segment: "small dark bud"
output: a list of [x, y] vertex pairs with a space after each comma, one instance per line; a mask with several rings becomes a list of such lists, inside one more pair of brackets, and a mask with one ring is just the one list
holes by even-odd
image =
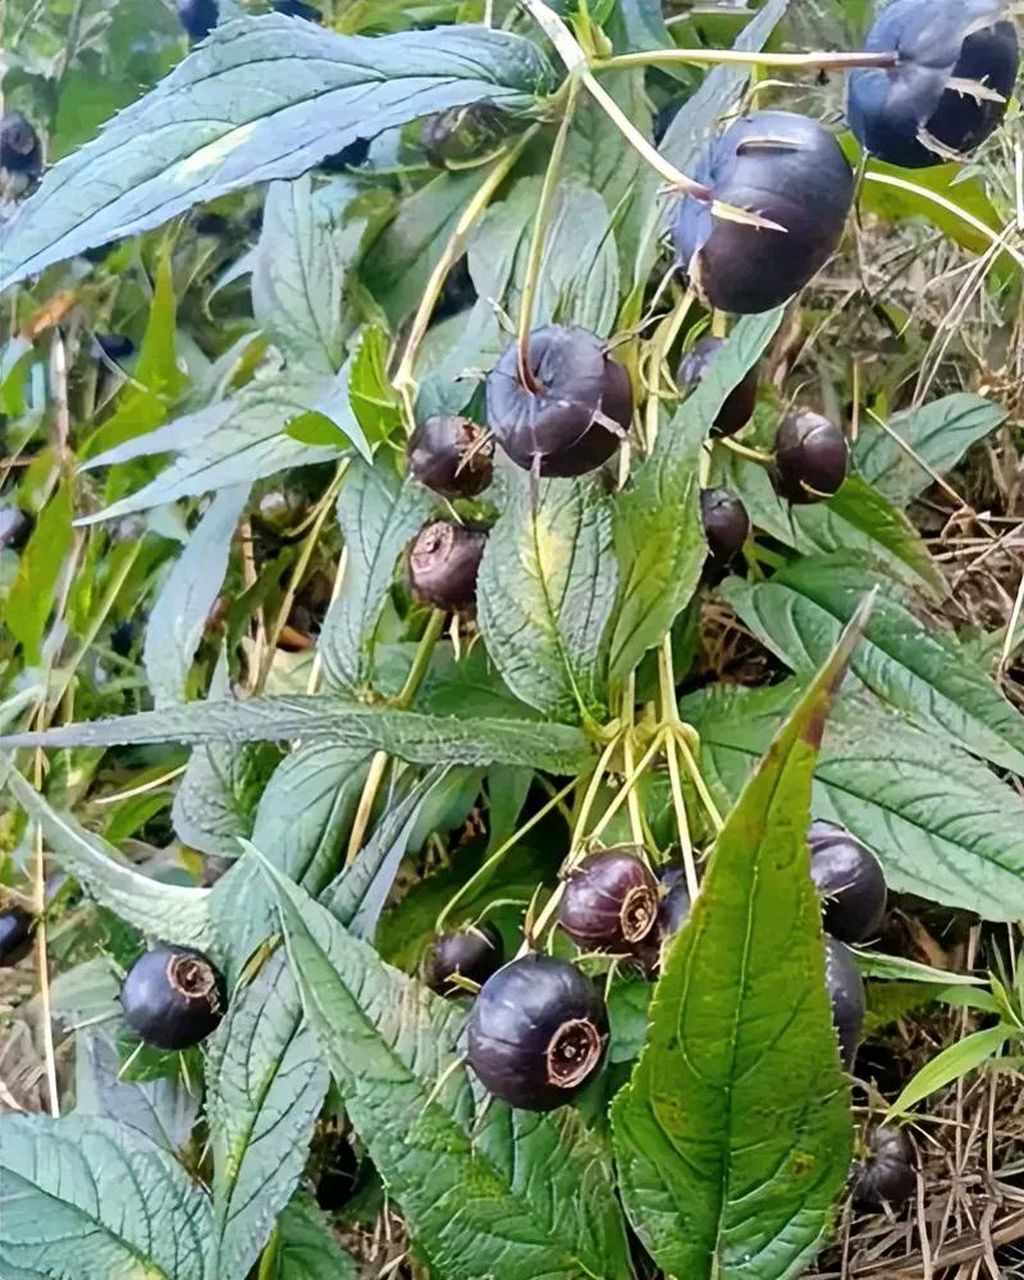
[[0, 912], [0, 967], [9, 967], [14, 965], [26, 956], [31, 947], [32, 917], [21, 908], [12, 907]]
[[777, 433], [772, 481], [778, 495], [794, 505], [805, 505], [825, 500], [838, 492], [848, 474], [849, 452], [845, 437], [841, 429], [821, 414], [809, 410], [788, 415]]
[[410, 471], [419, 482], [431, 490], [451, 499], [476, 496], [490, 485], [493, 475], [493, 442], [485, 441], [482, 430], [468, 419], [460, 416], [433, 416], [419, 424], [409, 440], [407, 449]]
[[42, 146], [37, 132], [24, 115], [12, 111], [0, 117], [0, 166], [10, 174], [17, 174], [34, 181], [42, 172]]
[[[714, 422], [714, 434], [721, 436], [733, 436], [747, 425], [754, 413], [759, 383], [759, 370], [756, 364], [728, 395]], [[677, 374], [677, 382], [680, 389], [685, 394], [702, 380], [714, 355], [724, 344], [724, 339], [708, 336], [701, 339], [691, 351], [681, 361]]]
[[434, 991], [445, 997], [456, 997], [467, 994], [467, 989], [451, 979], [456, 976], [464, 978], [480, 986], [504, 963], [504, 948], [501, 935], [492, 923], [485, 922], [471, 928], [441, 935], [433, 939], [426, 949], [421, 969], [423, 981]]
[[745, 507], [738, 497], [727, 489], [719, 489], [703, 490], [700, 496], [702, 522], [708, 545], [710, 560], [714, 567], [725, 568], [734, 560], [751, 534], [751, 523]]

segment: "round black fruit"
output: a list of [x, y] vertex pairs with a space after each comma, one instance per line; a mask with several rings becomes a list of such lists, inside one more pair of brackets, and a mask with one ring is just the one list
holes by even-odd
[[839, 825], [822, 820], [812, 822], [809, 834], [811, 878], [823, 900], [823, 922], [825, 931], [841, 941], [855, 943], [877, 936], [885, 915], [887, 900], [887, 889], [881, 865], [874, 853]]
[[452, 980], [456, 975], [480, 986], [504, 964], [504, 947], [500, 932], [489, 921], [463, 930], [442, 934], [432, 940], [425, 953], [421, 969], [423, 981], [433, 990], [442, 996], [453, 997], [466, 994], [466, 988]]
[[368, 138], [358, 137], [337, 152], [324, 157], [319, 163], [319, 168], [328, 173], [342, 173], [354, 168], [358, 168], [365, 163], [369, 156], [372, 140]]
[[702, 522], [708, 546], [711, 564], [715, 567], [724, 568], [735, 558], [751, 534], [751, 522], [745, 506], [735, 494], [724, 488], [701, 491], [700, 497]]
[[128, 972], [122, 987], [121, 1000], [127, 1023], [145, 1042], [166, 1050], [180, 1050], [197, 1044], [213, 1032], [222, 1019], [226, 1006], [226, 994], [223, 977], [209, 959], [200, 952], [180, 946], [161, 945], [139, 957]]
[[466, 417], [451, 415], [440, 415], [427, 418], [418, 425], [408, 442], [407, 453], [410, 470], [415, 478], [426, 487], [448, 498], [476, 496], [489, 486], [493, 477], [493, 447], [479, 427]]
[[568, 873], [559, 910], [561, 928], [584, 950], [610, 949], [628, 952], [649, 937], [657, 922], [659, 903], [658, 882], [639, 853], [629, 846], [598, 851], [585, 857]]
[[[750, 421], [755, 409], [759, 380], [759, 370], [756, 364], [726, 398], [714, 422], [714, 434], [721, 436], [731, 436], [737, 433]], [[680, 363], [677, 373], [677, 382], [681, 391], [685, 393], [697, 385], [704, 377], [713, 357], [724, 344], [724, 339], [708, 336], [701, 339]]]
[[0, 116], [0, 167], [12, 174], [18, 174], [33, 179], [38, 177], [42, 168], [42, 148], [37, 132], [23, 114], [12, 112]]
[[639, 949], [641, 961], [648, 975], [654, 977], [660, 972], [665, 948], [669, 941], [682, 927], [689, 917], [692, 903], [686, 884], [684, 869], [681, 865], [671, 863], [658, 870], [659, 900], [656, 928], [645, 943]]
[[777, 434], [775, 446], [775, 460], [771, 475], [773, 485], [778, 495], [793, 504], [805, 505], [825, 500], [837, 492], [845, 480], [849, 465], [849, 451], [843, 431], [823, 415], [810, 411], [800, 411], [787, 416]]
[[575, 476], [589, 472], [609, 460], [628, 430], [632, 414], [632, 391], [626, 370], [609, 355], [606, 343], [584, 328], [553, 325], [534, 330], [529, 337], [526, 379], [520, 369], [518, 344], [510, 344], [486, 380], [487, 424], [509, 457], [522, 467], [543, 476]]
[[13, 966], [27, 954], [30, 944], [32, 925], [32, 917], [21, 908], [12, 907], [0, 912], [0, 967]]
[[903, 1129], [883, 1125], [873, 1134], [870, 1157], [856, 1166], [853, 1193], [853, 1205], [862, 1212], [877, 1212], [886, 1207], [898, 1209], [908, 1202], [916, 1192], [917, 1180], [917, 1156], [913, 1143]]
[[605, 1004], [596, 986], [572, 964], [543, 955], [532, 955], [509, 962], [485, 983], [475, 1001], [468, 1020], [468, 1062], [489, 1092], [517, 1108], [547, 1112], [571, 1101], [598, 1069], [607, 1046], [608, 1024]]
[[786, 230], [781, 232], [714, 218], [710, 203], [688, 196], [681, 199], [673, 215], [671, 228], [678, 263], [708, 304], [723, 311], [745, 314], [767, 311], [791, 298], [823, 266], [838, 245], [853, 198], [854, 176], [836, 139], [817, 122], [801, 115], [772, 111], [741, 118], [718, 138], [694, 178], [710, 187], [716, 199], [761, 215]]
[[218, 0], [175, 0], [175, 6], [180, 23], [193, 43], [204, 39], [218, 22], [219, 12]]
[[1020, 47], [1013, 23], [1002, 19], [1007, 6], [1000, 0], [895, 0], [880, 12], [864, 44], [868, 52], [898, 52], [899, 62], [893, 69], [858, 69], [849, 76], [847, 113], [851, 129], [865, 150], [885, 161], [907, 168], [925, 167], [964, 157], [977, 148], [1001, 123], [1017, 77]]
[[860, 1042], [865, 1009], [865, 987], [858, 967], [850, 949], [835, 939], [826, 936], [826, 984], [832, 1007], [833, 1021], [839, 1041], [841, 1059], [846, 1070], [852, 1070]]
[[22, 548], [27, 541], [33, 527], [33, 518], [19, 508], [12, 506], [0, 507], [0, 548], [9, 547], [16, 550]]
[[439, 168], [464, 165], [484, 156], [495, 148], [508, 133], [508, 117], [491, 102], [482, 101], [466, 105], [457, 106], [424, 118], [420, 130], [420, 144], [429, 162]]
[[458, 611], [470, 608], [475, 602], [477, 576], [486, 541], [486, 533], [449, 521], [436, 521], [426, 526], [415, 539], [409, 557], [409, 576], [412, 590], [417, 599], [448, 611]]

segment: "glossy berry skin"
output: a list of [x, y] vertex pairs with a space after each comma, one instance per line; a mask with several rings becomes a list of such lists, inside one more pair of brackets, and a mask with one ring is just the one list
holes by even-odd
[[917, 1184], [917, 1155], [912, 1142], [904, 1130], [889, 1126], [882, 1126], [874, 1133], [869, 1158], [856, 1167], [853, 1194], [853, 1205], [859, 1210], [865, 1212], [878, 1212], [886, 1206], [892, 1209], [899, 1209], [915, 1195]]
[[18, 174], [34, 180], [42, 171], [42, 148], [37, 132], [23, 114], [12, 112], [0, 116], [0, 167], [12, 174]]
[[486, 533], [449, 521], [436, 521], [426, 526], [415, 539], [409, 555], [409, 576], [411, 589], [418, 600], [448, 611], [461, 611], [474, 606], [478, 572], [486, 542]]
[[657, 873], [659, 889], [659, 901], [656, 928], [639, 950], [640, 959], [648, 976], [654, 977], [660, 972], [665, 949], [673, 936], [679, 931], [689, 918], [692, 902], [687, 890], [684, 869], [680, 865], [672, 863], [660, 868]]
[[33, 527], [33, 522], [31, 517], [19, 508], [12, 507], [0, 507], [0, 549], [7, 547], [14, 549], [19, 549], [25, 545]]
[[180, 22], [191, 42], [195, 43], [204, 39], [218, 22], [219, 8], [217, 0], [175, 0], [175, 7]]
[[[852, 72], [848, 81], [847, 113], [851, 129], [865, 150], [890, 163], [911, 169], [939, 164], [969, 154], [988, 138], [1001, 122], [1016, 81], [1020, 54], [1017, 35], [1012, 22], [1000, 20], [1006, 9], [1002, 0], [893, 0], [879, 14], [864, 45], [871, 52], [896, 51], [900, 62], [894, 69], [862, 69]], [[951, 81], [975, 82], [1002, 96], [1003, 101], [977, 98], [950, 86]]]
[[0, 912], [0, 967], [13, 966], [26, 955], [30, 947], [32, 924], [32, 917], [21, 908], [12, 907]]
[[168, 1050], [180, 1050], [197, 1044], [213, 1032], [220, 1022], [226, 1008], [226, 993], [223, 977], [209, 959], [200, 952], [179, 946], [161, 945], [139, 957], [128, 972], [121, 989], [121, 1000], [126, 1022], [146, 1043]]
[[864, 983], [853, 955], [848, 946], [826, 935], [826, 985], [832, 1006], [833, 1022], [839, 1041], [841, 1059], [846, 1070], [852, 1070], [860, 1042], [866, 1003]]
[[489, 486], [493, 477], [493, 445], [482, 444], [483, 432], [470, 419], [455, 415], [440, 415], [427, 418], [417, 426], [408, 443], [407, 454], [411, 474], [424, 486], [450, 499], [476, 496]]
[[598, 851], [583, 858], [568, 874], [559, 908], [559, 921], [563, 930], [585, 951], [608, 949], [627, 953], [650, 936], [657, 922], [659, 903], [658, 883], [642, 857], [632, 848], [623, 847]]
[[445, 997], [455, 997], [467, 994], [466, 989], [450, 979], [456, 974], [481, 986], [504, 962], [504, 946], [500, 932], [488, 921], [468, 929], [439, 935], [428, 946], [421, 969], [423, 980], [432, 990]]
[[841, 826], [817, 819], [810, 827], [811, 877], [823, 901], [823, 922], [826, 932], [841, 941], [852, 943], [862, 942], [877, 936], [884, 919], [887, 903], [887, 889], [881, 864], [871, 851]]
[[751, 533], [751, 522], [745, 506], [735, 494], [723, 487], [710, 490], [703, 490], [700, 495], [701, 517], [709, 552], [710, 563], [716, 568], [724, 568], [736, 557]]
[[843, 484], [849, 469], [849, 450], [843, 431], [823, 415], [805, 410], [788, 415], [777, 433], [775, 445], [775, 460], [771, 475], [773, 486], [779, 496], [795, 505], [805, 505], [823, 501], [835, 494]]
[[[715, 419], [713, 435], [730, 436], [737, 434], [750, 420], [755, 410], [759, 380], [759, 372], [756, 364], [728, 395]], [[697, 385], [704, 377], [713, 357], [724, 344], [724, 339], [707, 335], [699, 341], [680, 363], [677, 373], [677, 384], [684, 393]]]
[[608, 1027], [607, 1012], [598, 988], [572, 964], [536, 953], [513, 961], [497, 971], [482, 987], [468, 1018], [468, 1063], [490, 1093], [515, 1107], [533, 1111], [550, 1111], [571, 1101], [598, 1069], [607, 1045]]
[[829, 259], [840, 241], [853, 197], [854, 177], [836, 139], [814, 120], [790, 113], [772, 111], [741, 118], [716, 140], [694, 179], [708, 186], [718, 200], [762, 215], [785, 229], [785, 233], [743, 225], [713, 217], [710, 203], [687, 195], [678, 202], [670, 224], [678, 263], [706, 303], [721, 310], [741, 314], [761, 313], [781, 304], [803, 287]]
[[488, 377], [486, 390], [487, 424], [508, 456], [518, 465], [542, 476], [571, 477], [592, 471], [610, 459], [628, 430], [632, 414], [632, 392], [627, 372], [609, 354], [605, 342], [581, 327], [553, 325], [534, 330], [529, 337], [529, 362], [532, 385], [527, 387], [520, 378], [518, 344], [510, 344]]

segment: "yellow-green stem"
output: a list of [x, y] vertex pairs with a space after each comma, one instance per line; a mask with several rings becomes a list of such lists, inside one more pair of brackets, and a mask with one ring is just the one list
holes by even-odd
[[394, 701], [394, 707], [405, 711], [411, 706], [426, 674], [436, 644], [442, 634], [447, 616], [444, 610], [434, 609], [416, 649], [412, 665], [402, 689]]
[[688, 290], [673, 311], [661, 321], [652, 341], [647, 375], [648, 391], [645, 414], [645, 441], [648, 452], [653, 450], [658, 431], [662, 380], [668, 355], [693, 304], [695, 295], [692, 290]]
[[593, 63], [593, 69], [597, 72], [655, 65], [681, 64], [699, 66], [735, 65], [767, 68], [815, 71], [866, 68], [893, 68], [899, 63], [898, 53], [892, 52], [816, 52], [795, 54], [749, 51], [733, 49], [697, 49], [668, 48], [624, 54]]
[[666, 751], [669, 768], [671, 793], [683, 859], [687, 890], [691, 900], [695, 900], [699, 890], [694, 853], [685, 801], [680, 774], [677, 752], [677, 740], [674, 734], [667, 735]]

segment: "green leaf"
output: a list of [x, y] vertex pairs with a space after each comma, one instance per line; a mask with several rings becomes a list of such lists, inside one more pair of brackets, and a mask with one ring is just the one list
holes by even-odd
[[865, 623], [863, 607], [775, 739], [716, 839], [713, 856], [688, 921], [669, 947], [654, 995], [646, 1044], [630, 1081], [612, 1104], [613, 1137], [623, 1196], [634, 1228], [663, 1270], [689, 1280], [781, 1280], [800, 1274], [828, 1227], [832, 1206], [848, 1176], [852, 1139], [849, 1096], [842, 1077], [826, 987], [820, 904], [810, 878], [807, 833], [814, 765], [832, 700]]
[[210, 890], [163, 883], [146, 876], [119, 860], [117, 850], [100, 837], [87, 831], [70, 815], [57, 812], [10, 764], [9, 758], [0, 756], [0, 778], [29, 817], [40, 824], [50, 849], [56, 854], [61, 865], [81, 882], [95, 898], [148, 936], [206, 949], [214, 946], [210, 907]]
[[[982, 919], [1010, 921], [1024, 917], [1024, 801], [980, 762], [910, 725], [875, 702], [844, 697], [835, 711], [815, 774], [814, 816], [840, 823], [876, 852], [883, 864], [889, 888], [981, 915]], [[723, 687], [685, 699], [680, 711], [701, 733], [703, 769], [731, 795], [738, 795], [748, 773], [799, 694], [793, 682], [775, 688], [754, 690]]]
[[383, 963], [371, 948], [348, 935], [326, 911], [273, 872], [283, 931], [305, 1011], [318, 1037], [353, 1124], [402, 1209], [418, 1251], [438, 1277], [480, 1280], [500, 1272], [503, 1280], [577, 1280], [581, 1273], [621, 1280], [631, 1275], [624, 1232], [611, 1183], [610, 1168], [599, 1144], [570, 1109], [551, 1116], [511, 1111], [499, 1103], [475, 1121], [473, 1096], [464, 1067], [456, 1066], [456, 1040], [463, 1019], [459, 1010]]
[[533, 485], [526, 474], [510, 476], [511, 499], [489, 535], [478, 579], [477, 598], [480, 627], [490, 655], [510, 689], [525, 703], [557, 719], [578, 718], [581, 713], [600, 717], [604, 698], [605, 630], [616, 594], [617, 568], [612, 550], [611, 509], [579, 481], [549, 480]]
[[320, 1059], [312, 1032], [301, 1020], [298, 993], [283, 953], [276, 954], [264, 966], [253, 982], [234, 997], [222, 1026], [210, 1042], [206, 1062], [207, 1104], [214, 1166], [213, 1193], [213, 1224], [206, 1272], [208, 1280], [248, 1274], [270, 1232], [275, 1219], [287, 1203], [304, 1169], [313, 1128], [328, 1086], [328, 1072]]
[[335, 697], [298, 695], [245, 701], [190, 703], [116, 719], [70, 724], [38, 733], [20, 733], [0, 737], [0, 749], [28, 746], [108, 746], [176, 741], [199, 745], [227, 741], [279, 741], [297, 738], [359, 750], [381, 750], [412, 763], [492, 764], [528, 765], [557, 774], [572, 774], [589, 760], [591, 752], [586, 735], [571, 726], [506, 719], [473, 719], [369, 708]]
[[617, 498], [614, 508], [614, 540], [620, 568], [619, 596], [611, 640], [610, 672], [613, 679], [623, 680], [637, 666], [646, 651], [658, 644], [691, 598], [699, 582], [706, 551], [699, 506], [699, 473], [703, 442], [725, 398], [761, 356], [782, 321], [782, 308], [757, 317], [743, 317], [693, 393], [685, 400], [671, 421], [661, 425], [652, 455], [635, 471], [631, 487]]
[[352, 362], [348, 390], [352, 411], [368, 439], [375, 442], [385, 439], [400, 426], [402, 419], [401, 408], [388, 376], [389, 341], [387, 335], [379, 325], [373, 324], [363, 328]]
[[143, 657], [148, 682], [157, 707], [183, 701], [187, 695], [188, 678], [196, 652], [204, 634], [210, 612], [224, 582], [234, 532], [249, 498], [249, 485], [231, 486], [219, 493], [194, 529], [184, 550], [171, 570], [153, 605], [147, 625]]
[[280, 757], [275, 747], [267, 743], [235, 745], [213, 744], [198, 748], [193, 752], [172, 804], [172, 821], [177, 838], [192, 848], [211, 856], [234, 857], [238, 850], [237, 839], [251, 834], [255, 812], [265, 785]]
[[983, 983], [984, 979], [973, 975], [956, 973], [899, 957], [857, 950], [855, 954], [862, 973], [868, 977], [893, 981], [923, 983], [944, 987], [961, 986], [975, 986]]
[[0, 1272], [7, 1276], [14, 1267], [77, 1280], [107, 1280], [120, 1276], [151, 1280], [203, 1280], [203, 1259], [210, 1226], [210, 1205], [205, 1193], [170, 1155], [138, 1131], [101, 1118], [72, 1114], [57, 1121], [42, 1115], [5, 1116], [0, 1121], [0, 1253]]
[[431, 503], [423, 488], [380, 465], [373, 467], [359, 461], [351, 462], [337, 501], [337, 516], [349, 555], [341, 591], [328, 611], [319, 642], [328, 681], [335, 687], [352, 691], [371, 682], [375, 633], [395, 571], [397, 557], [430, 515]]
[[[960, 646], [936, 630], [921, 624], [888, 587], [870, 623], [865, 640], [854, 659], [853, 672], [886, 704], [906, 715], [921, 728], [1013, 772], [1024, 773], [1024, 717], [1002, 695], [984, 671], [965, 662]], [[753, 584], [732, 577], [722, 586], [722, 594], [756, 635], [797, 673], [806, 673], [824, 658], [865, 592], [879, 579], [851, 558], [836, 556], [802, 559], [778, 572], [770, 581]]]
[[[894, 415], [885, 430], [868, 418], [863, 422], [854, 450], [854, 458], [861, 474], [892, 502], [904, 507], [933, 483], [933, 474], [946, 474], [956, 466], [969, 447], [996, 429], [1006, 418], [1006, 410], [989, 400], [971, 393], [955, 393], [911, 411]], [[931, 474], [892, 438], [897, 435], [931, 470]]]
[[262, 1267], [259, 1280], [357, 1280], [358, 1273], [356, 1261], [340, 1246], [325, 1217], [310, 1197], [303, 1193], [296, 1193], [279, 1218], [271, 1263]]
[[26, 667], [40, 662], [42, 641], [47, 621], [51, 612], [61, 571], [65, 566], [72, 542], [72, 502], [70, 486], [65, 482], [60, 484], [42, 511], [20, 558], [17, 574], [5, 604], [3, 621], [22, 647]]
[[277, 15], [228, 20], [147, 95], [109, 122], [98, 138], [59, 163], [0, 235], [1, 289], [87, 248], [158, 225], [193, 205], [257, 182], [296, 176], [353, 141], [369, 123], [376, 134], [423, 115], [486, 97], [499, 108], [525, 110], [553, 86], [549, 67], [537, 47], [526, 39], [482, 27], [448, 27], [383, 36], [371, 41], [342, 36]]
[[912, 1107], [933, 1093], [964, 1077], [990, 1059], [1000, 1056], [1007, 1040], [1015, 1037], [1015, 1028], [1001, 1024], [969, 1035], [944, 1049], [918, 1071], [889, 1110], [888, 1116], [904, 1114]]

